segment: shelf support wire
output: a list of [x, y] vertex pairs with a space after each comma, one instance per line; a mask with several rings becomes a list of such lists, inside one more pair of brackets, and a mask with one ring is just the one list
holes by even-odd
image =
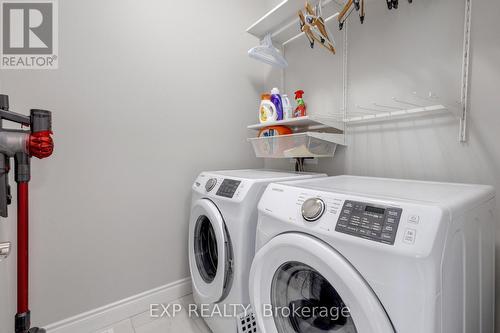
[[459, 140], [463, 143], [467, 141], [467, 119], [469, 111], [469, 95], [470, 73], [470, 64], [471, 60], [470, 53], [471, 24], [472, 14], [472, 0], [465, 0], [465, 10], [464, 33], [463, 65], [462, 72], [461, 106], [460, 131], [459, 136]]
[[[343, 46], [342, 69], [342, 110], [344, 122], [343, 128], [344, 134], [346, 134], [346, 128], [345, 120], [348, 119], [348, 72], [347, 74], [348, 68], [348, 24], [346, 24], [344, 28], [343, 37], [344, 41]], [[346, 145], [346, 135], [344, 136], [344, 142]]]
[[405, 108], [393, 106], [378, 104], [379, 103], [374, 103], [372, 104], [376, 107], [389, 109], [394, 110], [404, 110]]
[[[353, 114], [368, 114], [372, 115], [377, 113], [386, 112], [385, 110], [382, 110], [371, 107], [358, 105], [355, 105], [356, 108], [362, 110], [366, 110], [364, 111], [351, 111], [348, 113]], [[366, 111], [370, 111], [371, 112], [366, 112]]]
[[408, 105], [414, 107], [423, 107], [425, 106], [413, 103], [399, 99], [395, 97], [392, 97], [392, 100], [397, 103]]

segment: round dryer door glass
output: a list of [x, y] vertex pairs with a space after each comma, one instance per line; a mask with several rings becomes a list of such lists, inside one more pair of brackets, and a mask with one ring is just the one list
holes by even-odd
[[307, 265], [297, 262], [289, 262], [282, 265], [276, 272], [273, 279], [271, 291], [271, 299], [276, 327], [279, 333], [290, 333], [294, 332], [301, 333], [331, 332], [340, 333], [357, 333], [356, 328], [349, 314], [349, 310], [333, 286], [318, 272]]
[[197, 267], [201, 276], [206, 283], [211, 283], [215, 278], [217, 273], [218, 259], [217, 240], [215, 232], [209, 218], [203, 215], [198, 218], [195, 228], [194, 249]]

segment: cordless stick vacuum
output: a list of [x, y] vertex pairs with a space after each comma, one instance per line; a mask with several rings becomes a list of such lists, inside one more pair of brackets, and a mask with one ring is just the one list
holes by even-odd
[[[45, 329], [35, 328], [30, 328], [30, 311], [28, 305], [29, 266], [28, 255], [29, 251], [28, 234], [28, 219], [29, 215], [28, 204], [28, 184], [30, 180], [30, 158], [34, 156], [41, 159], [48, 157], [52, 154], [54, 145], [51, 136], [51, 111], [32, 109], [29, 116], [27, 116], [9, 111], [9, 99], [7, 95], [0, 95], [0, 216], [8, 217], [8, 206], [11, 202], [11, 196], [8, 175], [10, 168], [10, 159], [14, 157], [15, 167], [15, 180], [17, 184], [17, 224], [17, 245], [18, 249], [17, 262], [17, 313], [15, 317], [15, 333], [45, 333]], [[31, 128], [28, 130], [20, 130], [4, 129], [2, 123], [4, 119]]]

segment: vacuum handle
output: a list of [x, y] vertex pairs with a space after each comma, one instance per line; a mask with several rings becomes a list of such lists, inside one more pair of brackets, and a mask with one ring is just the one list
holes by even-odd
[[17, 113], [11, 111], [7, 111], [0, 109], [0, 118], [3, 119], [17, 123], [21, 124], [25, 126], [29, 126], [30, 124], [30, 117]]

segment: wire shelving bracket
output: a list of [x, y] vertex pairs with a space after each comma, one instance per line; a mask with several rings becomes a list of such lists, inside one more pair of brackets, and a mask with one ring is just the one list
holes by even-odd
[[464, 32], [463, 66], [462, 73], [461, 105], [460, 132], [459, 136], [460, 142], [467, 142], [467, 121], [469, 110], [469, 99], [470, 69], [470, 40], [471, 36], [472, 4], [472, 0], [465, 0], [465, 9]]
[[[431, 93], [429, 97], [414, 96], [427, 100], [427, 105], [422, 105], [401, 99], [393, 98], [393, 102], [400, 105], [385, 105], [374, 103], [370, 106], [356, 105], [356, 110], [348, 110], [349, 83], [348, 76], [348, 23], [343, 28], [342, 77], [342, 109], [327, 116], [342, 125], [335, 128], [343, 127], [344, 133], [346, 126], [358, 122], [366, 122], [435, 112], [448, 111], [456, 112], [457, 107], [441, 103], [434, 99]], [[302, 5], [303, 0], [284, 0], [247, 29], [247, 32], [261, 39], [267, 33], [271, 33], [272, 39], [279, 44], [284, 54], [286, 45], [298, 39], [304, 33], [297, 33], [295, 29], [298, 22], [296, 16], [296, 9]], [[459, 142], [467, 142], [467, 123], [470, 106], [469, 94], [470, 90], [470, 51], [472, 8], [472, 0], [465, 0], [464, 32], [461, 95], [458, 116], [460, 120], [459, 133]], [[338, 14], [337, 10], [342, 7], [342, 0], [323, 0], [322, 5], [326, 7], [332, 4], [334, 9], [324, 21], [328, 22], [334, 19]], [[285, 69], [281, 71], [281, 89], [285, 91]], [[310, 0], [314, 5], [318, 0]]]

